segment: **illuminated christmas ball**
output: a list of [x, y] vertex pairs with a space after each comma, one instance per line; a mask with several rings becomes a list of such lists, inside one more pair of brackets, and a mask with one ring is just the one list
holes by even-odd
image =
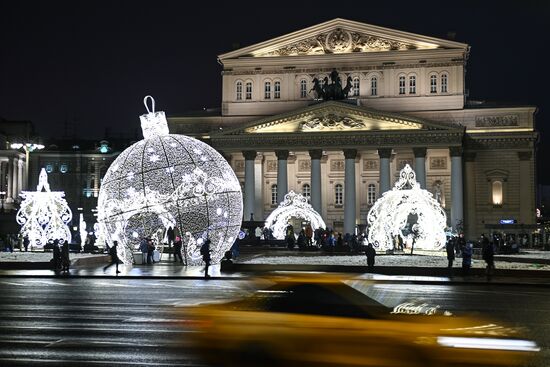
[[242, 217], [242, 196], [239, 182], [227, 161], [214, 149], [201, 141], [182, 135], [170, 134], [164, 112], [155, 112], [153, 99], [153, 112], [140, 116], [144, 139], [134, 144], [121, 153], [111, 165], [102, 181], [98, 202], [98, 221], [101, 237], [111, 245], [114, 240], [118, 241], [118, 253], [124, 263], [129, 265], [133, 260], [132, 252], [139, 251], [139, 245], [143, 238], [150, 238], [157, 243], [161, 243], [167, 230], [170, 226], [182, 237], [185, 262], [189, 265], [198, 265], [203, 261], [199, 251], [206, 238], [211, 241], [210, 247], [212, 263], [218, 263], [236, 239], [240, 229]]

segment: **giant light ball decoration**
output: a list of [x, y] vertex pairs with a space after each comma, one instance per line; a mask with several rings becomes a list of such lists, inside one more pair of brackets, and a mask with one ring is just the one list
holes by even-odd
[[[422, 189], [416, 180], [415, 173], [408, 164], [400, 171], [400, 177], [393, 189], [384, 193], [375, 203], [367, 215], [367, 222], [369, 227], [368, 236], [368, 241], [373, 244], [375, 248], [382, 250], [394, 249], [394, 240], [396, 236], [406, 237], [414, 237], [414, 247], [418, 249], [431, 250], [441, 249], [446, 244], [446, 235], [445, 231], [447, 220], [446, 216], [438, 201], [434, 199], [432, 194], [426, 190]], [[408, 223], [412, 215], [417, 218], [415, 223]], [[404, 228], [411, 227], [409, 233], [404, 234]]]
[[[187, 265], [199, 265], [202, 261], [199, 249], [206, 239], [210, 240], [212, 263], [218, 263], [238, 236], [242, 218], [242, 196], [239, 182], [230, 166], [218, 152], [206, 144], [191, 137], [169, 133], [167, 121], [163, 111], [154, 112], [154, 100], [148, 95], [144, 100], [148, 113], [140, 117], [144, 138], [123, 151], [110, 166], [103, 180], [98, 199], [98, 225], [101, 237], [110, 243], [118, 241], [119, 256], [126, 265], [133, 262], [133, 252], [139, 249], [139, 243], [146, 236], [159, 243], [170, 226], [179, 230], [184, 242], [182, 251]], [[147, 101], [150, 97], [152, 104], [152, 113], [148, 108]]]

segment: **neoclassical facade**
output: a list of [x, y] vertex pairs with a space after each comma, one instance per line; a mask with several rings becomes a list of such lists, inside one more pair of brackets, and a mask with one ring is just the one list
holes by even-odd
[[[486, 231], [487, 224], [498, 224], [501, 219], [513, 219], [522, 224], [535, 224], [535, 169], [534, 152], [537, 136], [534, 126], [535, 106], [500, 107], [466, 101], [464, 75], [469, 52], [467, 44], [424, 36], [341, 19], [336, 19], [289, 34], [221, 55], [217, 58], [223, 69], [222, 105], [218, 113], [207, 113], [203, 116], [180, 116], [169, 119], [171, 132], [193, 135], [205, 140], [227, 157], [243, 186], [245, 219], [264, 220], [289, 190], [303, 193], [332, 229], [352, 233], [356, 227], [365, 226], [367, 213], [378, 197], [393, 186], [402, 167], [407, 163], [413, 167], [422, 186], [430, 191], [446, 210], [450, 225], [464, 229], [470, 239]], [[339, 101], [322, 99], [318, 88], [339, 82], [348, 95]]]

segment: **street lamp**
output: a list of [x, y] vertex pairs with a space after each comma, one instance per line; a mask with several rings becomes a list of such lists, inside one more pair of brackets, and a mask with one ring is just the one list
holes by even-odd
[[45, 146], [41, 144], [35, 143], [13, 143], [9, 146], [13, 149], [19, 149], [23, 148], [25, 152], [25, 171], [26, 177], [25, 188], [29, 187], [28, 186], [29, 166], [29, 153], [35, 150], [39, 150], [44, 149]]

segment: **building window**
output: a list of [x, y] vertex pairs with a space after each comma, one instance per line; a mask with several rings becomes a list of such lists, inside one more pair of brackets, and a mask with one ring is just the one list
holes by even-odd
[[367, 194], [367, 201], [368, 205], [372, 205], [375, 203], [376, 199], [376, 188], [375, 184], [372, 184], [372, 183], [368, 185]]
[[238, 81], [236, 85], [236, 100], [242, 100], [242, 82]]
[[354, 78], [353, 81], [353, 96], [359, 96], [360, 94], [360, 82], [359, 78]]
[[441, 79], [441, 92], [443, 93], [447, 93], [448, 91], [448, 75], [446, 74], [442, 74]]
[[409, 94], [416, 94], [416, 77], [414, 76], [410, 76], [409, 79]]
[[306, 98], [307, 96], [307, 84], [306, 80], [301, 80], [300, 83], [300, 98]]
[[267, 99], [271, 99], [271, 82], [267, 81], [264, 85], [264, 98]]
[[310, 202], [311, 198], [311, 188], [309, 184], [304, 184], [302, 187], [302, 195], [307, 199], [308, 203]]
[[405, 83], [406, 83], [405, 78], [405, 76], [400, 76], [399, 79], [399, 94], [404, 96], [406, 88]]
[[371, 94], [372, 96], [376, 96], [377, 94], [377, 77], [374, 77], [374, 75], [371, 79]]
[[335, 205], [343, 205], [343, 188], [342, 184], [336, 184], [335, 187]]
[[276, 99], [280, 99], [281, 93], [281, 85], [280, 81], [275, 81], [274, 86], [274, 98]]
[[246, 85], [246, 94], [245, 98], [248, 100], [252, 99], [252, 82], [247, 82]]
[[277, 199], [277, 185], [275, 184], [271, 186], [271, 203], [272, 205], [276, 205], [278, 204]]
[[47, 164], [45, 168], [47, 173], [52, 173], [53, 171], [53, 165], [51, 164]]
[[60, 168], [60, 172], [63, 173], [67, 173], [68, 169], [68, 168], [67, 164], [61, 164]]
[[503, 201], [503, 186], [502, 181], [493, 181], [492, 186], [492, 199], [493, 205], [498, 206], [502, 205]]
[[430, 78], [430, 93], [437, 93], [437, 76], [435, 75], [431, 75]]

